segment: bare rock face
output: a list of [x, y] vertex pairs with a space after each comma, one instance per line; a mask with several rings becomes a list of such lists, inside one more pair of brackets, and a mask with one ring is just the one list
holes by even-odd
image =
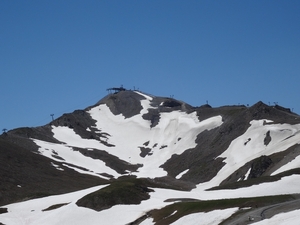
[[270, 157], [266, 156], [261, 156], [261, 157], [257, 159], [257, 160], [253, 162], [251, 166], [251, 170], [248, 178], [250, 179], [252, 178], [256, 178], [261, 176], [269, 167], [272, 163], [272, 161]]
[[[266, 182], [273, 182], [278, 180], [282, 177], [300, 173], [300, 169], [296, 167], [274, 176], [269, 175], [274, 171], [300, 155], [298, 140], [294, 136], [299, 134], [300, 117], [284, 107], [267, 105], [261, 102], [249, 107], [244, 105], [226, 106], [214, 108], [207, 104], [199, 107], [193, 107], [182, 101], [166, 97], [158, 97], [120, 88], [113, 88], [116, 92], [108, 95], [91, 107], [65, 114], [46, 125], [33, 128], [20, 128], [3, 133], [0, 137], [0, 206], [6, 204], [28, 199], [70, 192], [101, 184], [108, 185], [77, 200], [77, 205], [99, 211], [111, 208], [116, 205], [127, 205], [138, 204], [152, 197], [153, 188], [162, 188], [189, 191], [199, 184], [212, 181], [217, 175], [221, 178], [215, 189], [236, 189]], [[239, 167], [235, 167], [228, 173], [222, 174], [222, 169], [228, 161], [221, 157], [222, 153], [227, 151], [232, 142], [242, 136], [255, 120], [263, 120], [259, 125], [264, 126], [259, 138], [245, 136], [238, 149], [246, 148], [250, 151], [257, 145], [250, 145], [255, 141], [259, 142], [261, 148], [267, 147], [271, 149], [278, 138], [269, 125], [285, 124], [290, 125], [297, 124], [295, 133], [293, 128], [288, 127], [282, 131], [292, 133], [283, 140], [293, 140], [294, 145], [281, 152], [265, 152], [250, 159], [239, 159], [242, 157], [232, 157]], [[136, 122], [132, 126], [140, 123], [148, 126], [139, 135], [140, 130], [132, 132], [131, 127], [119, 136], [118, 131], [122, 125], [121, 121], [111, 130], [105, 115], [98, 120], [89, 113], [90, 109], [99, 105], [108, 107], [112, 114], [112, 125], [114, 121], [113, 115], [123, 115], [127, 120]], [[193, 131], [193, 123], [188, 123], [179, 136], [176, 133], [182, 126], [173, 126], [169, 129], [164, 128], [164, 123], [168, 124], [168, 119], [178, 122], [181, 118], [174, 118], [175, 111], [185, 112], [183, 117], [189, 114], [193, 117], [194, 122], [205, 124], [207, 119], [217, 116], [222, 118], [220, 125], [210, 129], [206, 128], [193, 135], [193, 140], [190, 138]], [[90, 168], [73, 164], [56, 152], [56, 146], [67, 145], [71, 153], [93, 162], [102, 163], [106, 166], [95, 172]], [[162, 175], [151, 174], [151, 179], [143, 173], [139, 178], [140, 168], [146, 168], [152, 172], [146, 165], [148, 159], [157, 160], [161, 156], [166, 157], [150, 168], [159, 167], [166, 172]], [[54, 131], [58, 127], [68, 135], [71, 130], [72, 138], [76, 136], [76, 144], [63, 143], [64, 139], [59, 139]], [[43, 150], [51, 152], [52, 158], [45, 157], [34, 139], [53, 144], [53, 148]], [[187, 147], [181, 143], [186, 140], [194, 143], [193, 147]], [[145, 214], [136, 220], [137, 225], [141, 219], [147, 218], [151, 214]], [[4, 208], [0, 209], [0, 213], [10, 213]], [[160, 131], [157, 136], [147, 131]], [[138, 140], [136, 145], [127, 145], [132, 141]], [[136, 154], [135, 158], [131, 157], [132, 152]], [[123, 135], [128, 130], [129, 136]], [[50, 208], [63, 206], [59, 204]], [[114, 142], [114, 138], [122, 140]], [[172, 151], [178, 147], [179, 151]], [[170, 217], [170, 213], [163, 218]], [[85, 172], [80, 174], [79, 169]], [[239, 207], [245, 206], [243, 202]], [[171, 198], [165, 201], [173, 201]]]
[[[71, 169], [65, 168], [63, 171], [59, 170], [52, 166], [53, 161], [30, 150], [34, 149], [20, 138], [15, 138], [9, 133], [7, 137], [0, 136], [0, 175], [1, 179], [0, 186], [0, 205], [4, 205], [10, 203], [25, 200], [23, 199], [28, 199], [75, 191], [78, 190], [105, 183], [107, 182], [100, 178], [93, 176], [81, 174]], [[12, 143], [11, 140], [18, 141], [17, 144]], [[24, 147], [20, 147], [22, 140], [24, 143]], [[54, 162], [58, 165], [62, 165], [59, 162]]]
[[[122, 114], [125, 118], [129, 118], [134, 116], [140, 113], [143, 108], [141, 104], [141, 100], [147, 99], [143, 95], [138, 92], [129, 90], [123, 90], [112, 94], [110, 94], [99, 101], [96, 105], [102, 104], [106, 104], [114, 115]], [[151, 108], [148, 109], [146, 113], [141, 116], [146, 120], [151, 121], [151, 127], [155, 127], [159, 123], [160, 117], [160, 113], [165, 112], [170, 112], [176, 110], [191, 112], [194, 108], [184, 102], [171, 98], [161, 97], [152, 96], [150, 103]]]
[[267, 146], [271, 141], [270, 131], [269, 130], [266, 134], [265, 138], [264, 139], [264, 144]]
[[97, 104], [106, 104], [109, 108], [113, 114], [117, 115], [122, 114], [125, 118], [129, 118], [135, 115], [139, 114], [142, 109], [141, 102], [141, 100], [146, 99], [143, 96], [133, 91], [125, 90], [126, 91], [122, 91], [112, 94], [111, 94], [100, 100]]

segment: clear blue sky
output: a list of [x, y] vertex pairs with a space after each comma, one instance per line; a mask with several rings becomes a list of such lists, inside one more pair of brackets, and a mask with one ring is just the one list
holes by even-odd
[[266, 0], [245, 1], [221, 0], [217, 1], [139, 0], [101, 0], [43, 0], [30, 0], [26, 1], [2, 0], [0, 4], [0, 58], [0, 93], [1, 99], [0, 128], [12, 129], [19, 127], [32, 127], [46, 124], [51, 121], [50, 113], [54, 113], [56, 118], [63, 114], [92, 105], [107, 94], [106, 88], [122, 86], [129, 89], [138, 88], [142, 91], [159, 96], [171, 96], [195, 106], [203, 105], [207, 102], [214, 107], [225, 105], [246, 104], [252, 105], [261, 100], [267, 104], [275, 102], [282, 106], [291, 108], [296, 113], [300, 114], [300, 1]]

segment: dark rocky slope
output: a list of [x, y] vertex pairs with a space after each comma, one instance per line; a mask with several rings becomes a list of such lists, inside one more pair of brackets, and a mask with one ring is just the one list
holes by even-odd
[[70, 192], [105, 183], [106, 181], [94, 176], [80, 174], [72, 170], [65, 167], [63, 171], [58, 170], [50, 163], [54, 163], [57, 165], [61, 165], [43, 156], [37, 154], [27, 148], [20, 147], [21, 144], [16, 145], [6, 140], [6, 135], [1, 135], [0, 138], [0, 205], [4, 205], [10, 203], [24, 200], [34, 198]]
[[[112, 134], [86, 129], [95, 126], [95, 122], [87, 112], [91, 107], [84, 110], [76, 110], [72, 113], [65, 114], [45, 126], [30, 128], [21, 128], [5, 132], [0, 138], [0, 205], [35, 197], [64, 193], [108, 182], [100, 178], [81, 174], [65, 167], [63, 171], [58, 170], [50, 163], [60, 164], [36, 153], [38, 148], [30, 138], [59, 143], [53, 136], [50, 126], [65, 126], [73, 129], [75, 133], [86, 139], [95, 139], [105, 145], [109, 145], [103, 138]], [[196, 140], [197, 146], [192, 149], [188, 149], [180, 155], [174, 155], [161, 166], [169, 173], [166, 177], [157, 178], [152, 181], [159, 185], [170, 188], [189, 190], [199, 183], [211, 180], [224, 165], [223, 159], [217, 157], [225, 151], [233, 140], [245, 132], [250, 127], [249, 122], [253, 120], [266, 119], [271, 120], [275, 123], [283, 123], [296, 124], [300, 123], [300, 117], [289, 110], [279, 106], [268, 106], [260, 101], [251, 107], [241, 106], [226, 106], [214, 108], [208, 105], [193, 107], [183, 102], [172, 98], [156, 97], [152, 96], [151, 107], [142, 117], [146, 120], [151, 121], [151, 128], [158, 124], [161, 112], [171, 112], [175, 109], [189, 113], [196, 112], [200, 121], [214, 116], [221, 115], [224, 123], [217, 128], [200, 133]], [[292, 159], [300, 154], [299, 147], [294, 146], [284, 152], [265, 157], [258, 158], [247, 163], [222, 182], [222, 186], [235, 185], [238, 180], [245, 175], [248, 169], [252, 168], [250, 177], [253, 184], [264, 176], [268, 177], [275, 168], [287, 162], [287, 158]], [[125, 118], [129, 118], [140, 113], [142, 109], [141, 101], [146, 98], [132, 91], [122, 91], [106, 96], [95, 105], [106, 104], [115, 115], [122, 114]], [[96, 151], [77, 148], [80, 153], [94, 159], [100, 159], [119, 173], [124, 175], [129, 171], [136, 171], [140, 165], [132, 165], [104, 151]], [[186, 169], [190, 170], [179, 179], [174, 179], [178, 174]], [[140, 153], [145, 156], [149, 150], [145, 143], [145, 149]], [[266, 134], [265, 145], [269, 144], [271, 137]], [[109, 182], [114, 182], [113, 178]]]

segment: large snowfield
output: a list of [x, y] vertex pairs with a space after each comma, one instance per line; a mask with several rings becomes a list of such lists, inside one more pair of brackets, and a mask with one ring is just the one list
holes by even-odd
[[[104, 185], [66, 194], [35, 199], [3, 206], [8, 209], [8, 213], [0, 214], [0, 222], [6, 225], [66, 225], [99, 224], [116, 225], [127, 224], [142, 216], [151, 209], [160, 208], [172, 203], [164, 200], [175, 198], [190, 198], [202, 200], [265, 196], [299, 193], [300, 181], [300, 175], [291, 175], [275, 182], [264, 183], [234, 190], [205, 191], [209, 188], [216, 186], [227, 177], [246, 163], [262, 155], [267, 155], [283, 151], [296, 144], [300, 144], [300, 125], [274, 124], [267, 120], [253, 120], [246, 132], [234, 140], [227, 149], [219, 157], [225, 158], [225, 165], [211, 181], [199, 184], [191, 191], [182, 191], [154, 188], [154, 192], [150, 192], [150, 199], [142, 201], [139, 205], [117, 205], [99, 212], [83, 207], [79, 207], [75, 204], [77, 200], [88, 194], [104, 187]], [[121, 175], [106, 165], [103, 161], [90, 158], [73, 149], [73, 147], [105, 151], [129, 163], [136, 164], [144, 164], [133, 175], [150, 178], [161, 177], [168, 174], [160, 166], [175, 154], [182, 154], [185, 150], [195, 148], [197, 135], [206, 130], [214, 129], [222, 124], [222, 117], [218, 115], [199, 122], [196, 112], [189, 114], [179, 111], [175, 111], [168, 113], [161, 113], [159, 124], [151, 129], [150, 121], [144, 120], [142, 116], [150, 106], [151, 97], [137, 92], [147, 98], [141, 102], [143, 107], [141, 113], [130, 118], [126, 118], [122, 115], [114, 115], [105, 104], [92, 107], [88, 112], [96, 122], [96, 126], [89, 129], [96, 129], [100, 132], [110, 134], [103, 139], [112, 146], [103, 145], [100, 141], [89, 139], [83, 139], [70, 128], [52, 126], [53, 137], [64, 144], [51, 143], [35, 139], [33, 140], [39, 147], [39, 153], [56, 161], [67, 163], [69, 168], [73, 168], [79, 172], [107, 178], [98, 174], [107, 173], [118, 179]], [[231, 208], [223, 210], [216, 210], [209, 212], [196, 213], [185, 216], [173, 223], [174, 225], [185, 224], [191, 225], [193, 224], [214, 225], [231, 216], [239, 208]], [[279, 214], [271, 218], [256, 222], [257, 225], [274, 224], [299, 224], [300, 218], [299, 210]], [[274, 175], [292, 168], [300, 167], [300, 156], [276, 171]], [[140, 157], [140, 147], [146, 146], [151, 146], [151, 152], [145, 157]], [[263, 144], [266, 132], [270, 130], [271, 142], [267, 145]], [[141, 223], [143, 225], [154, 224], [152, 219], [148, 218]], [[56, 204], [65, 204], [58, 208], [50, 210], [44, 210]], [[184, 171], [176, 176], [177, 180], [188, 171]], [[58, 169], [64, 169], [54, 165]], [[18, 189], [22, 192], [22, 186]]]
[[[96, 191], [105, 186], [99, 186], [67, 194], [60, 195], [31, 200], [23, 202], [11, 204], [3, 207], [8, 208], [8, 213], [0, 214], [0, 221], [7, 225], [58, 225], [62, 224], [71, 225], [93, 224], [122, 225], [132, 222], [143, 215], [149, 210], [165, 206], [171, 202], [166, 203], [165, 199], [178, 198], [215, 199], [262, 196], [265, 195], [275, 195], [283, 193], [295, 193], [299, 192], [300, 176], [292, 176], [270, 184], [262, 184], [251, 187], [238, 190], [205, 191], [197, 189], [190, 192], [177, 191], [164, 189], [154, 189], [149, 200], [142, 201], [140, 205], [118, 205], [108, 209], [99, 212], [89, 209], [83, 207], [79, 207], [75, 204], [77, 200], [89, 193]], [[197, 224], [210, 225], [217, 224], [229, 217], [239, 209], [237, 208], [222, 210], [217, 210], [205, 213], [194, 213], [181, 218], [172, 224], [187, 224], [192, 225]], [[272, 218], [257, 222], [256, 224], [296, 224], [300, 219], [299, 210], [279, 214]], [[58, 204], [66, 204], [59, 208], [47, 211], [42, 211], [49, 207]], [[150, 218], [140, 224], [154, 224]]]

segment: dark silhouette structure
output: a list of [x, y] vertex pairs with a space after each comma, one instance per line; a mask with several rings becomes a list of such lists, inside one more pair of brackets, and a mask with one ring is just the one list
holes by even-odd
[[110, 94], [112, 92], [117, 93], [121, 91], [125, 91], [127, 89], [123, 88], [123, 85], [120, 86], [122, 87], [116, 88], [117, 87], [109, 88], [107, 90]]

